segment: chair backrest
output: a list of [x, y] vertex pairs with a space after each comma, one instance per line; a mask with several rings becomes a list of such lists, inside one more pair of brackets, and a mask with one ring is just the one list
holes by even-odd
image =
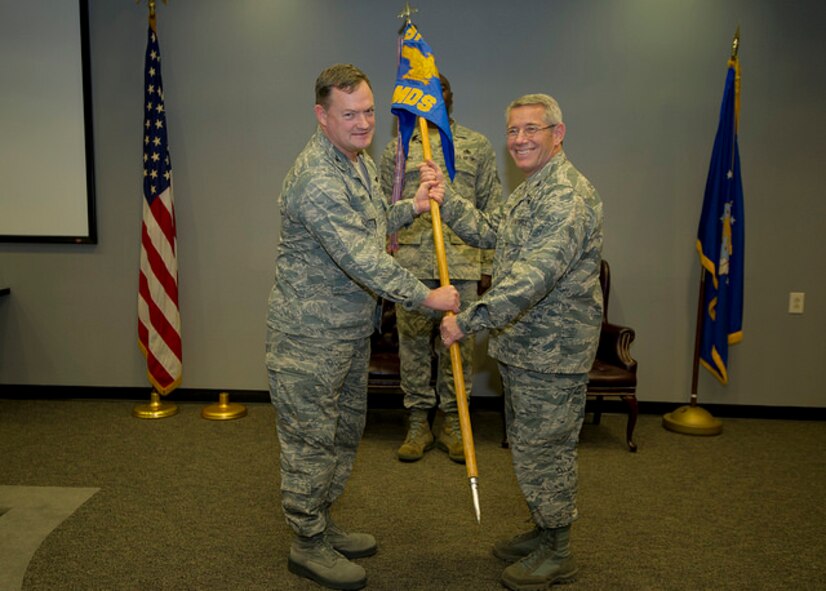
[[603, 297], [603, 321], [607, 323], [608, 307], [610, 288], [610, 267], [608, 263], [605, 259], [601, 259], [600, 274], [599, 279]]

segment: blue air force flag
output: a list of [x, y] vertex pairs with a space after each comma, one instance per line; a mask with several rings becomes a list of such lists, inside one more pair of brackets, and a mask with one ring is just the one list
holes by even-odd
[[718, 127], [713, 148], [698, 233], [697, 248], [702, 266], [707, 274], [703, 296], [700, 361], [722, 384], [728, 383], [728, 346], [742, 340], [744, 253], [744, 221], [743, 200], [737, 132], [739, 111], [739, 64], [737, 58], [732, 58], [729, 62]]
[[444, 158], [450, 179], [453, 180], [455, 173], [453, 142], [448, 113], [444, 100], [438, 72], [432, 51], [413, 24], [408, 23], [403, 30], [397, 77], [392, 99], [391, 112], [398, 117], [400, 138], [406, 157], [408, 153], [409, 142], [416, 125], [416, 118], [421, 117], [436, 125], [439, 129]]

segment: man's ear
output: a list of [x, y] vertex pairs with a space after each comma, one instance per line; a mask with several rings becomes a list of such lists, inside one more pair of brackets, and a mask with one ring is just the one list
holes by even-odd
[[560, 144], [563, 142], [566, 132], [566, 128], [565, 123], [561, 122], [554, 127], [553, 132], [557, 137]]
[[327, 123], [327, 113], [323, 106], [319, 104], [314, 105], [314, 111], [318, 122], [322, 127], [326, 127]]

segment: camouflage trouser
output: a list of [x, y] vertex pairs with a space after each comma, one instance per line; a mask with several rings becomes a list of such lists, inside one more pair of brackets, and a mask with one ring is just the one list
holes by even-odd
[[[449, 351], [441, 342], [439, 328], [442, 314], [430, 316], [418, 312], [405, 310], [402, 306], [397, 304], [395, 309], [399, 336], [399, 351], [401, 374], [401, 388], [404, 393], [404, 406], [408, 409], [428, 410], [437, 406], [437, 394], [431, 386], [432, 366], [432, 357], [434, 352], [438, 358], [438, 370], [436, 384], [440, 408], [446, 413], [457, 413], [457, 408], [453, 374]], [[460, 346], [466, 394], [470, 397], [471, 389], [474, 340], [472, 336], [460, 342]], [[460, 293], [462, 309], [478, 299], [477, 290], [478, 282], [460, 280], [451, 283]], [[436, 280], [422, 280], [424, 284], [431, 288], [436, 288], [440, 283]]]
[[342, 493], [351, 472], [366, 420], [368, 363], [370, 351], [369, 339], [350, 341], [305, 338], [271, 332], [266, 359], [268, 369], [271, 399], [276, 409], [280, 456], [282, 506], [288, 523], [298, 535], [308, 537], [326, 530], [326, 513], [331, 505]]
[[507, 431], [516, 478], [536, 524], [544, 528], [555, 528], [570, 525], [577, 517], [576, 501], [577, 485], [577, 446], [584, 417], [587, 383], [587, 374], [546, 374], [518, 368], [499, 363], [503, 383]]

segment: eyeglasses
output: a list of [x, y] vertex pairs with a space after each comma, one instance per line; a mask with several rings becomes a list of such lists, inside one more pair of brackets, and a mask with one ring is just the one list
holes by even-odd
[[541, 127], [534, 125], [529, 125], [523, 128], [518, 128], [514, 127], [506, 129], [506, 136], [510, 139], [516, 139], [521, 131], [527, 138], [531, 138], [534, 136], [540, 131], [554, 128], [558, 124], [553, 124], [545, 127]]

